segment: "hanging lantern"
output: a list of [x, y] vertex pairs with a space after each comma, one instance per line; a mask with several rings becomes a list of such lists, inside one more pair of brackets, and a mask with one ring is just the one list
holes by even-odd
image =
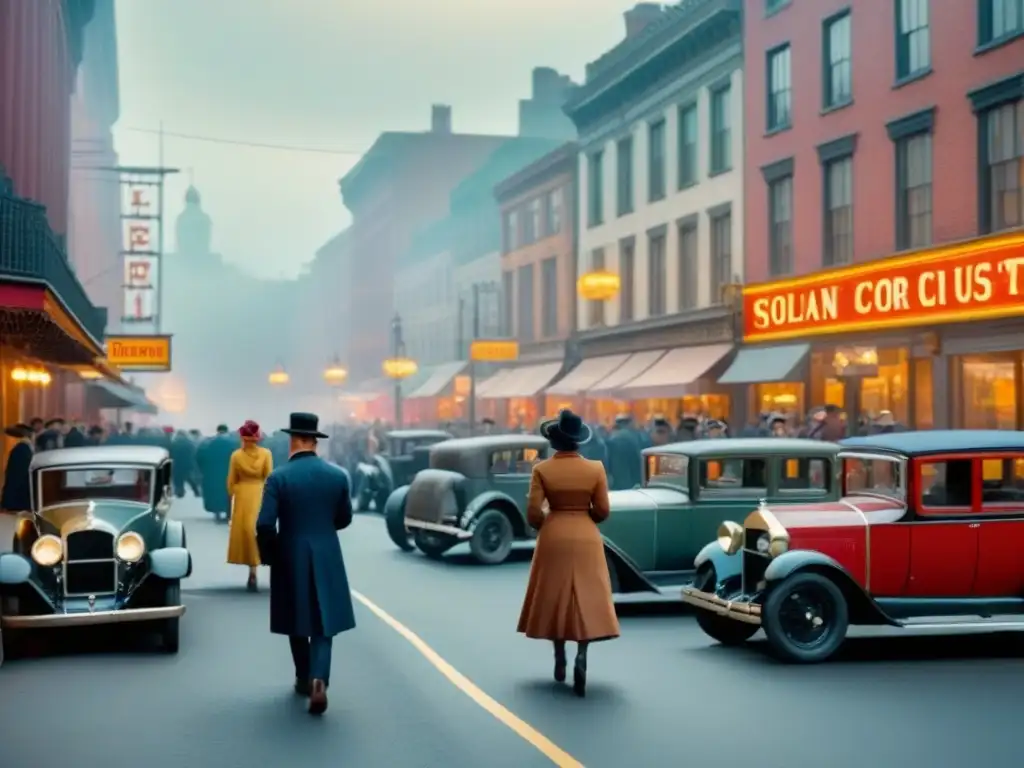
[[291, 379], [283, 367], [279, 366], [269, 374], [268, 379], [269, 384], [273, 386], [283, 386], [288, 384]]
[[582, 275], [577, 282], [578, 294], [584, 299], [591, 301], [607, 301], [612, 299], [620, 292], [621, 282], [619, 275], [613, 272], [605, 270], [596, 270]]
[[11, 375], [12, 380], [19, 383], [44, 387], [49, 386], [52, 381], [52, 376], [45, 370], [19, 367], [12, 370]]
[[348, 376], [348, 372], [346, 368], [341, 365], [337, 357], [334, 360], [323, 372], [323, 378], [328, 385], [334, 387], [342, 385], [346, 380]]
[[418, 364], [412, 359], [405, 357], [397, 357], [384, 360], [382, 366], [382, 370], [387, 377], [396, 380], [406, 379], [418, 372]]

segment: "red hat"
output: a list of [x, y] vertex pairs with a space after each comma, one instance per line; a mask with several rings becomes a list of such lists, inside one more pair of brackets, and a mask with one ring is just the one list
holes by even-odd
[[247, 420], [239, 430], [239, 435], [244, 438], [259, 438], [261, 432], [259, 424], [252, 420]]

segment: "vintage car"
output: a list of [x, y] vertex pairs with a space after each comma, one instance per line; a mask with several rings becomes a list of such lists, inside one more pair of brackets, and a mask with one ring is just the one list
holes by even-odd
[[697, 619], [707, 635], [724, 644], [741, 644], [763, 627], [772, 651], [786, 661], [809, 663], [826, 660], [840, 648], [851, 624], [937, 630], [966, 628], [1019, 629], [1024, 627], [1024, 432], [962, 430], [898, 433], [851, 439], [841, 442], [843, 498], [833, 503], [796, 505], [760, 503], [741, 524], [727, 521], [698, 557], [696, 580], [683, 590], [683, 600], [699, 609]]
[[762, 497], [778, 503], [824, 503], [838, 500], [838, 447], [832, 443], [800, 439], [770, 438], [740, 438], [690, 441], [649, 448], [643, 451], [643, 485], [635, 489], [610, 492], [611, 515], [601, 526], [613, 590], [620, 602], [646, 601], [667, 598], [677, 602], [680, 587], [692, 581], [696, 558], [709, 540], [714, 538], [722, 521], [747, 513]]
[[10, 647], [29, 630], [129, 622], [151, 622], [167, 652], [177, 653], [179, 644], [179, 620], [186, 610], [181, 600], [180, 580], [191, 574], [192, 564], [182, 523], [168, 518], [171, 506], [171, 460], [166, 449], [147, 446], [104, 446], [54, 450], [36, 454], [31, 463], [32, 511], [18, 520], [11, 552], [0, 554], [0, 648]]
[[377, 511], [383, 513], [387, 499], [396, 488], [409, 484], [416, 473], [428, 466], [429, 446], [453, 438], [450, 433], [437, 430], [408, 429], [386, 432], [386, 452], [370, 457], [370, 462], [360, 462], [355, 469], [352, 487], [360, 510], [367, 511], [372, 503]]
[[550, 444], [541, 436], [524, 434], [505, 434], [448, 440], [430, 448], [429, 468], [419, 471], [409, 485], [396, 489], [387, 500], [385, 515], [389, 536], [402, 550], [412, 551], [413, 545], [430, 558], [438, 558], [461, 541], [468, 541], [472, 555], [482, 564], [500, 564], [508, 558], [514, 541], [534, 539], [537, 533], [527, 524], [525, 507], [533, 465], [551, 454]]

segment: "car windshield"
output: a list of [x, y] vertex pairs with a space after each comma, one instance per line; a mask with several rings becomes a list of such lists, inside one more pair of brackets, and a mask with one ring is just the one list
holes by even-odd
[[647, 484], [656, 483], [667, 483], [684, 487], [688, 485], [687, 477], [688, 469], [688, 457], [674, 454], [664, 454], [647, 456]]
[[843, 461], [845, 494], [865, 493], [881, 495], [905, 501], [905, 465], [901, 459], [887, 457], [845, 455]]
[[149, 468], [90, 468], [86, 469], [58, 469], [46, 470], [41, 473], [40, 507], [85, 500], [104, 499], [114, 499], [148, 504], [151, 500], [153, 477], [153, 470]]

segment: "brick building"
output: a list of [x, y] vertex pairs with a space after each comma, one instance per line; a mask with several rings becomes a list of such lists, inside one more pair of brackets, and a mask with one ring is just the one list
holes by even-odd
[[891, 411], [898, 422], [919, 427], [961, 426], [1019, 428], [1024, 425], [1020, 350], [1023, 306], [1005, 259], [1023, 255], [1024, 193], [1024, 18], [1005, 0], [950, 2], [897, 0], [895, 12], [881, 13], [873, 2], [745, 0], [746, 118], [744, 337], [748, 344], [789, 341], [783, 348], [744, 350], [721, 381], [749, 387], [749, 407], [800, 411], [824, 401], [844, 405], [851, 418]]

